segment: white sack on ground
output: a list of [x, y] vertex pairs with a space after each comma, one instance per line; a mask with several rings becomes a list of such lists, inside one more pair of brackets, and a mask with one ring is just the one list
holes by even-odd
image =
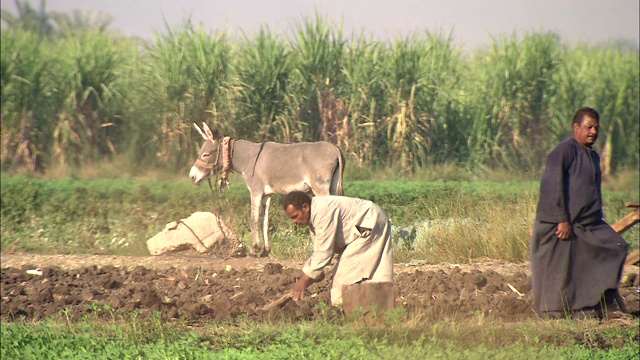
[[215, 246], [224, 243], [237, 242], [237, 236], [220, 220], [213, 214], [209, 212], [196, 212], [187, 218], [172, 222], [166, 225], [164, 230], [154, 236], [147, 241], [147, 246], [151, 255], [160, 255], [169, 252], [173, 252], [193, 249], [200, 253], [204, 253], [208, 252]]

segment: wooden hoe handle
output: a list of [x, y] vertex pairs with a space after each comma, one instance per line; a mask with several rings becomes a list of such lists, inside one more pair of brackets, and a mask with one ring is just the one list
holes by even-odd
[[287, 293], [278, 299], [269, 304], [265, 305], [262, 310], [267, 311], [271, 310], [275, 308], [281, 308], [293, 298], [291, 293]]

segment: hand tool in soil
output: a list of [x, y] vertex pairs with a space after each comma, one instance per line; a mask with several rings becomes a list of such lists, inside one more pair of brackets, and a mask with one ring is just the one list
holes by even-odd
[[277, 308], [281, 308], [291, 300], [293, 299], [293, 295], [291, 293], [287, 293], [278, 299], [266, 305], [261, 309], [264, 311], [268, 311]]

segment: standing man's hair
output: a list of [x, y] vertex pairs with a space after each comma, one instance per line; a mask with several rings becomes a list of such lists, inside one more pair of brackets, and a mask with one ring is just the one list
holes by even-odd
[[297, 209], [302, 209], [303, 204], [311, 205], [311, 198], [305, 193], [301, 191], [294, 191], [289, 193], [284, 197], [282, 205], [283, 205], [283, 210], [286, 210], [289, 205], [293, 205]]
[[579, 109], [574, 116], [573, 120], [573, 124], [578, 124], [579, 126], [582, 122], [582, 119], [586, 116], [588, 116], [594, 119], [599, 122], [600, 118], [599, 114], [595, 109], [588, 107], [584, 107], [580, 109]]

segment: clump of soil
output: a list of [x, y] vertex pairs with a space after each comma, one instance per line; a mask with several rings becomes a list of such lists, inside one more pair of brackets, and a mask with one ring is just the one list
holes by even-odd
[[[290, 301], [281, 308], [263, 312], [263, 306], [287, 293], [301, 274], [301, 262], [251, 258], [222, 259], [205, 256], [126, 257], [106, 256], [47, 256], [2, 254], [1, 287], [1, 320], [5, 323], [21, 319], [38, 320], [64, 311], [72, 319], [79, 319], [88, 314], [110, 318], [113, 311], [138, 312], [139, 316], [148, 316], [159, 311], [164, 319], [182, 319], [192, 323], [233, 322], [240, 317], [254, 321], [303, 320], [326, 319], [328, 313], [340, 314], [340, 309], [318, 304], [330, 304], [329, 292], [331, 277], [330, 270], [323, 281], [310, 287], [309, 296], [296, 302]], [[406, 308], [408, 317], [414, 314], [432, 317], [434, 321], [453, 317], [462, 318], [482, 313], [507, 321], [518, 321], [535, 317], [532, 307], [528, 264], [508, 264], [495, 262], [461, 265], [446, 264], [411, 266], [397, 263], [394, 288], [397, 306]], [[630, 311], [638, 314], [639, 296], [636, 288], [629, 287], [620, 289]]]

